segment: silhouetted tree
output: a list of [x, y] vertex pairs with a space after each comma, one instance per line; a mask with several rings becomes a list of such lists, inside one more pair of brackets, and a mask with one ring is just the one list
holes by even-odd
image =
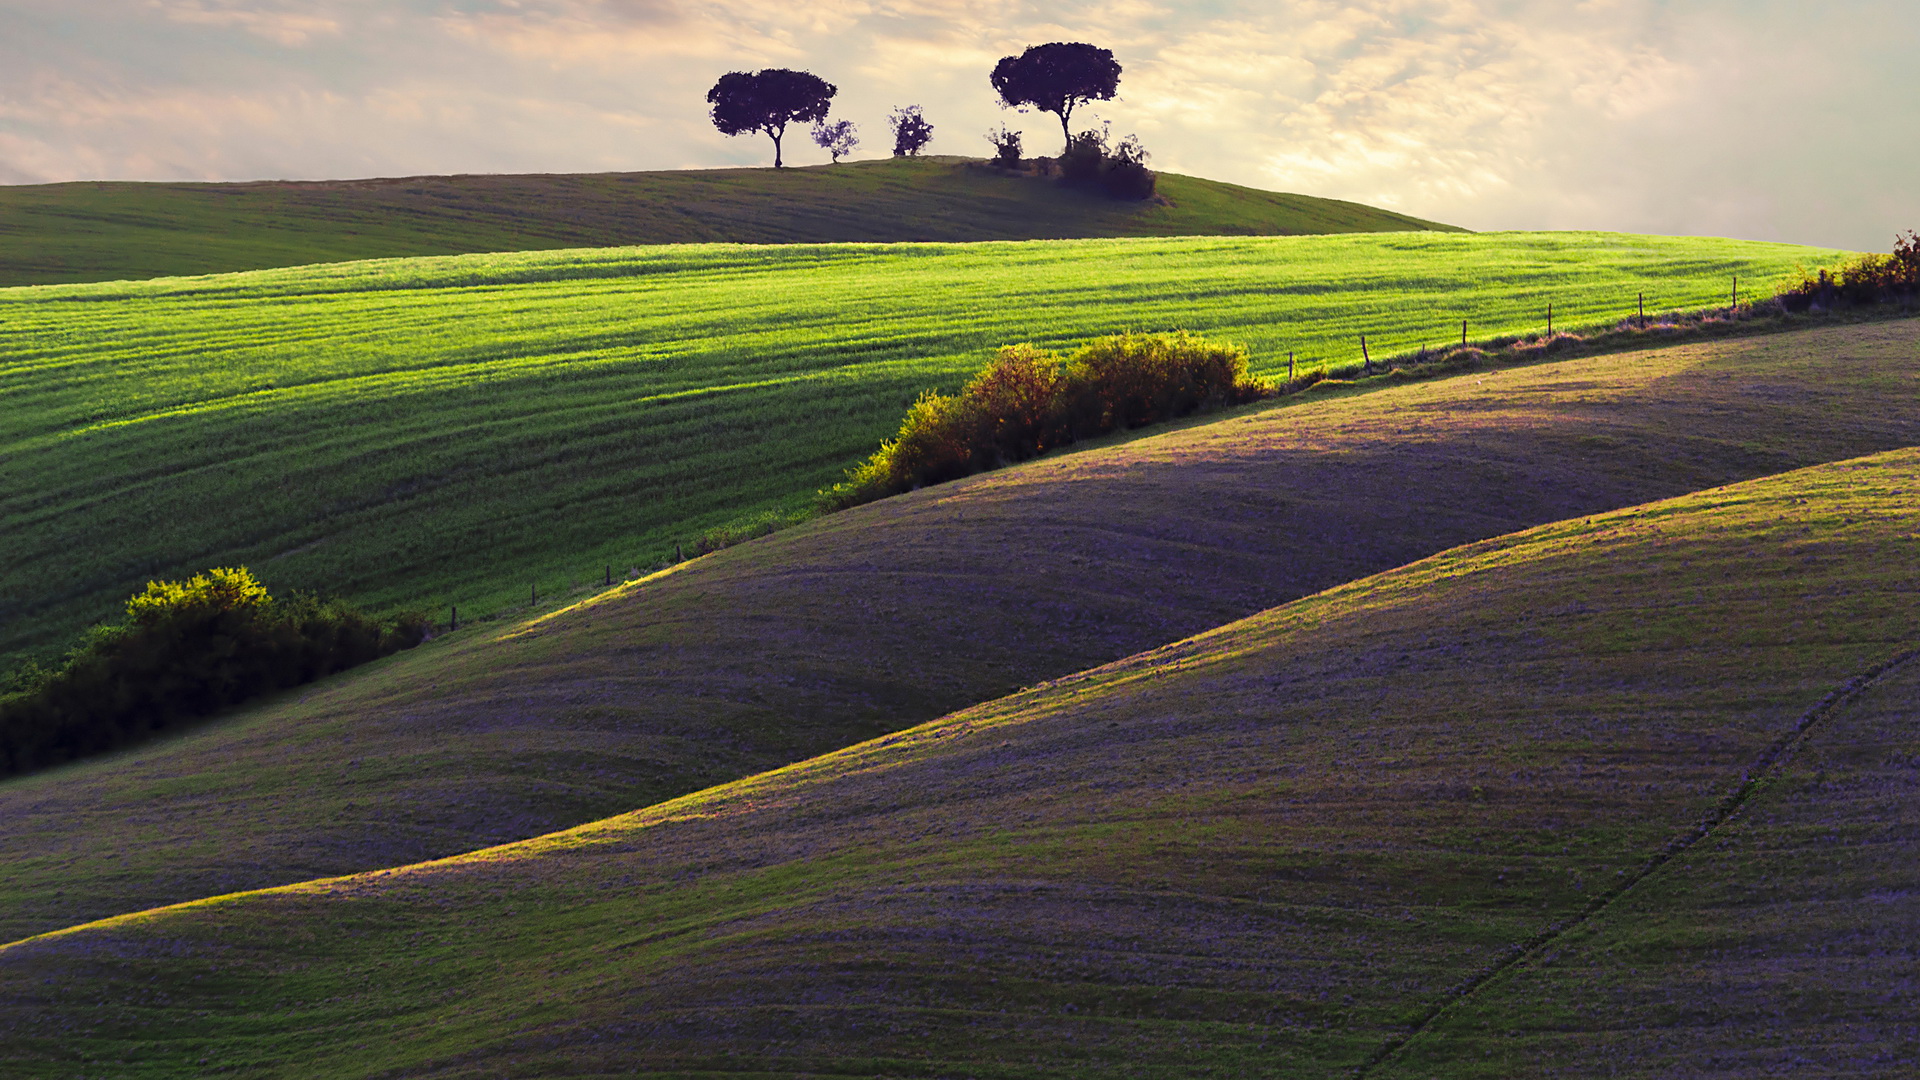
[[1032, 107], [1058, 115], [1067, 145], [1074, 142], [1069, 123], [1076, 105], [1095, 100], [1111, 100], [1116, 93], [1121, 69], [1110, 50], [1083, 43], [1055, 43], [1028, 47], [1019, 57], [1002, 57], [989, 77], [1004, 106], [1023, 109]]
[[829, 152], [835, 164], [858, 145], [857, 126], [850, 121], [844, 120], [830, 123], [822, 119], [815, 122], [810, 135], [816, 144]]
[[920, 105], [897, 108], [888, 118], [894, 133], [895, 141], [893, 152], [895, 156], [916, 156], [930, 141], [933, 136], [934, 127], [925, 120]]
[[775, 168], [783, 167], [781, 141], [789, 123], [823, 120], [838, 89], [811, 73], [786, 69], [766, 69], [754, 73], [731, 72], [722, 76], [708, 93], [712, 120], [717, 129], [729, 136], [752, 132], [762, 132], [772, 137], [776, 150]]

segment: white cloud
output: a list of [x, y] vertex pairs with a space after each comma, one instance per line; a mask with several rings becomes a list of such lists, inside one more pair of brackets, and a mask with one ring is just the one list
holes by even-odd
[[985, 81], [994, 58], [1042, 40], [1090, 40], [1113, 48], [1125, 67], [1121, 98], [1091, 112], [1143, 137], [1161, 167], [1263, 186], [1366, 201], [1475, 227], [1590, 227], [1730, 234], [1876, 247], [1920, 220], [1914, 184], [1920, 149], [1897, 135], [1920, 118], [1906, 71], [1920, 38], [1920, 10], [1853, 0], [1827, 5], [1818, 21], [1783, 0], [1584, 0], [1276, 0], [1064, 0], [305, 0], [0, 0], [0, 179], [313, 177], [434, 172], [658, 168], [764, 162], [763, 140], [721, 138], [705, 121], [703, 93], [720, 71], [803, 65], [841, 86], [837, 112], [864, 125], [869, 150], [884, 143], [883, 117], [894, 105], [922, 103], [937, 127], [934, 152], [985, 154], [981, 132], [1003, 119], [1025, 128], [1032, 151], [1049, 152], [1061, 138], [1052, 116], [1000, 112]]

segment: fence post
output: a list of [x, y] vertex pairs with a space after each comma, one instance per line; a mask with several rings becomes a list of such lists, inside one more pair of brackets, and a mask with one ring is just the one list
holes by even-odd
[[1732, 301], [1732, 306], [1737, 309], [1738, 305], [1738, 276], [1733, 274]]
[[451, 607], [450, 612], [450, 617], [449, 632], [456, 630], [458, 626], [457, 615], [457, 605]]
[[1639, 320], [1640, 328], [1644, 330], [1646, 326], [1646, 319], [1644, 307], [1644, 292], [1640, 292], [1638, 297], [1639, 305]]
[[530, 584], [530, 604], [537, 604], [537, 584]]
[[1467, 345], [1467, 341], [1468, 325], [1467, 320], [1463, 319], [1461, 323], [1461, 344], [1463, 348]]
[[1547, 305], [1546, 320], [1546, 327], [1547, 337], [1550, 339], [1553, 333], [1552, 324], [1552, 304]]
[[676, 563], [685, 561], [680, 543], [676, 542], [675, 553], [675, 561]]
[[1289, 363], [1288, 376], [1289, 384], [1294, 378], [1295, 366], [1294, 355], [1294, 351], [1289, 351]]
[[1372, 373], [1371, 369], [1370, 356], [1367, 345], [1365, 335], [1360, 335], [1360, 342], [1363, 352], [1364, 374], [1370, 377]]
[[611, 568], [610, 564], [607, 564], [605, 578], [605, 586], [610, 588], [611, 582]]

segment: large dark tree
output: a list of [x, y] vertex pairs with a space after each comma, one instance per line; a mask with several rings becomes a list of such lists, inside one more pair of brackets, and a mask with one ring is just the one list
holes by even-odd
[[1019, 57], [1002, 57], [989, 78], [1005, 107], [1025, 108], [1032, 107], [1058, 115], [1068, 145], [1074, 139], [1068, 123], [1076, 105], [1095, 100], [1111, 100], [1116, 93], [1121, 69], [1110, 51], [1086, 43], [1053, 43], [1029, 47]]
[[810, 123], [824, 119], [838, 88], [808, 72], [782, 69], [767, 69], [756, 72], [731, 72], [722, 76], [708, 93], [712, 120], [717, 129], [729, 136], [761, 131], [772, 138], [776, 151], [775, 168], [783, 167], [781, 141], [788, 125], [793, 122]]

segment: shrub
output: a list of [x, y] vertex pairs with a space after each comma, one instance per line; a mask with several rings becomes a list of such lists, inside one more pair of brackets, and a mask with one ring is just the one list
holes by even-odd
[[54, 670], [28, 665], [0, 685], [0, 775], [24, 772], [114, 749], [267, 692], [301, 684], [419, 643], [427, 630], [424, 617], [404, 616], [390, 622], [380, 622], [338, 601], [301, 594], [276, 602], [245, 568], [219, 568], [180, 582], [153, 582], [128, 601], [126, 621], [90, 630]]
[[1091, 186], [1098, 183], [1108, 152], [1106, 131], [1099, 129], [1089, 129], [1070, 139], [1058, 161], [1062, 181], [1068, 185]]
[[1113, 198], [1142, 200], [1152, 197], [1156, 190], [1157, 178], [1145, 165], [1149, 155], [1135, 135], [1128, 135], [1115, 147], [1109, 148], [1108, 131], [1103, 129], [1090, 129], [1071, 139], [1059, 162], [1062, 183], [1074, 186], [1099, 187]]
[[837, 509], [1027, 459], [1082, 438], [1168, 419], [1199, 410], [1272, 396], [1274, 388], [1248, 375], [1245, 350], [1182, 335], [1122, 335], [1095, 340], [1065, 359], [1026, 344], [1004, 347], [956, 396], [927, 391], [911, 405], [897, 436], [848, 473], [847, 481], [819, 494], [824, 509]]
[[1158, 177], [1145, 166], [1149, 155], [1136, 136], [1128, 135], [1108, 157], [1101, 179], [1102, 185], [1110, 196], [1121, 199], [1142, 200], [1151, 198], [1156, 191]]
[[1009, 128], [1002, 124], [997, 128], [989, 131], [985, 137], [995, 148], [995, 154], [991, 161], [994, 166], [1006, 169], [1019, 169], [1022, 163], [1023, 146], [1021, 132]]
[[1892, 254], [1867, 253], [1856, 257], [1835, 272], [1823, 269], [1811, 275], [1802, 269], [1797, 279], [1787, 281], [1777, 298], [1788, 311], [1801, 312], [1814, 307], [1830, 307], [1841, 301], [1857, 304], [1870, 304], [1920, 297], [1920, 235], [1911, 231], [1897, 236]]

